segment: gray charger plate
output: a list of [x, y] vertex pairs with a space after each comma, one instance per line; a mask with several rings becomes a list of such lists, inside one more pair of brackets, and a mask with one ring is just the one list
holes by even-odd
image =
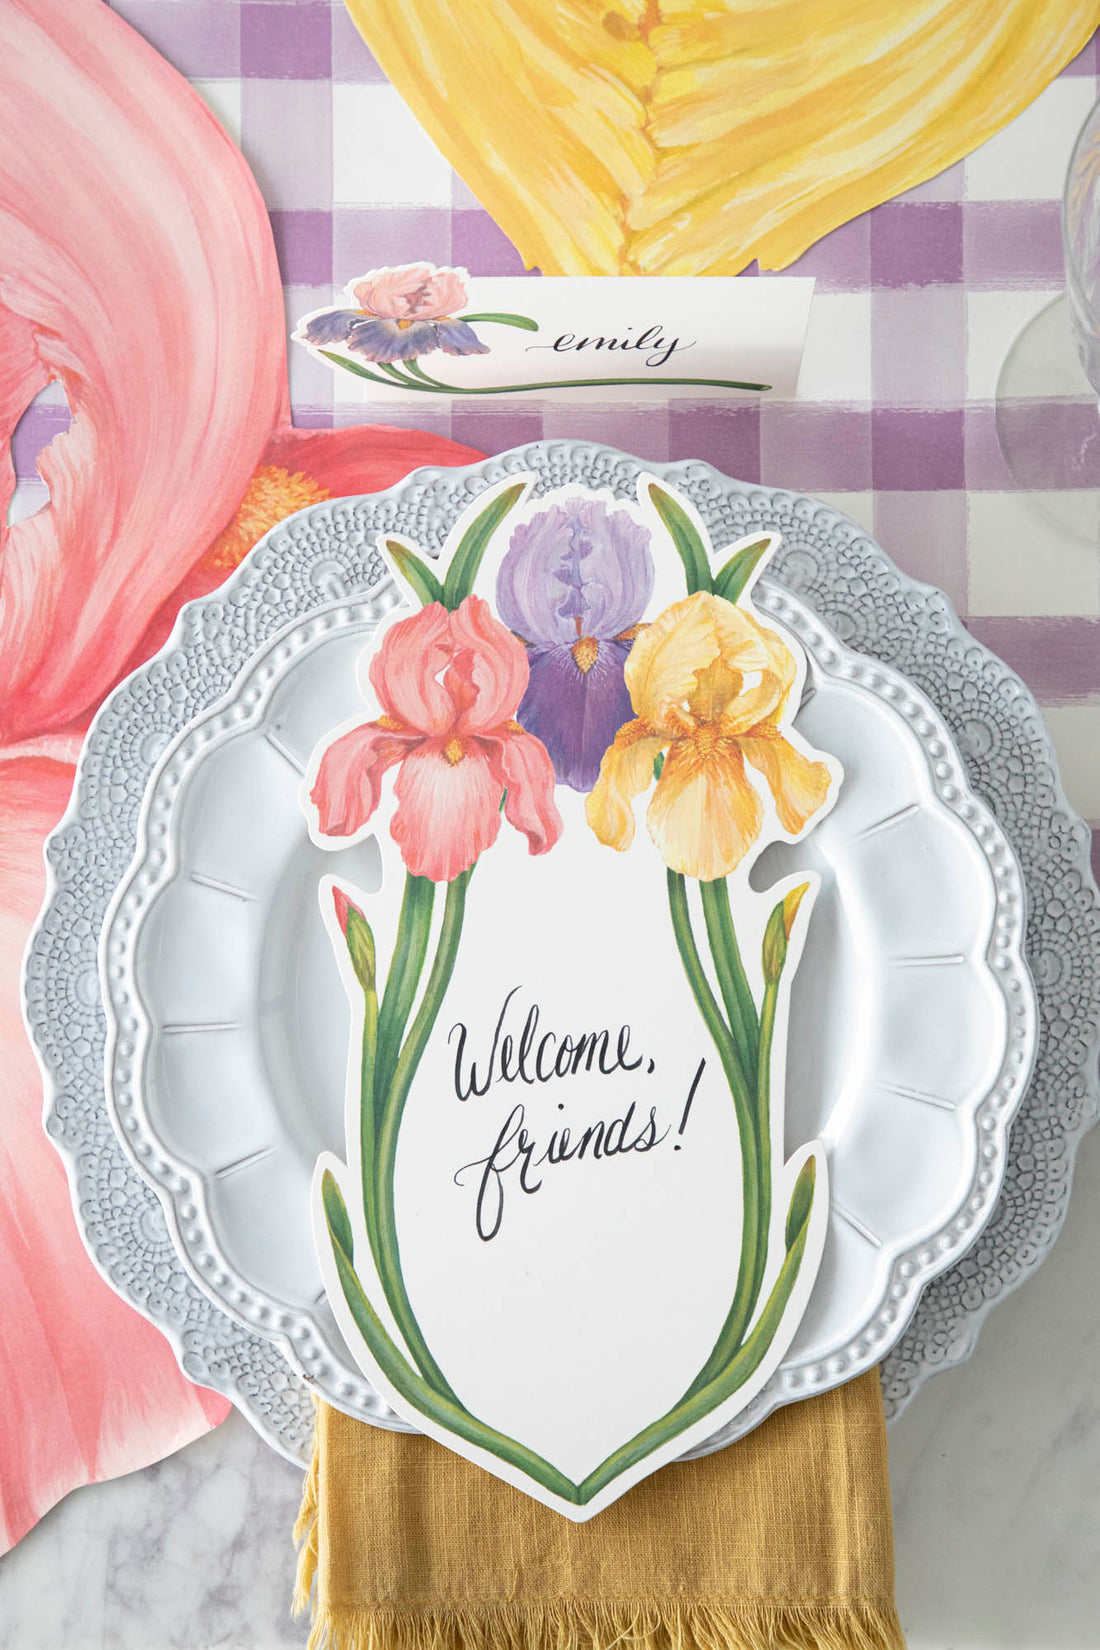
[[[306, 1459], [312, 1431], [310, 1389], [273, 1340], [237, 1322], [199, 1288], [172, 1244], [160, 1202], [113, 1132], [102, 1083], [105, 1025], [96, 966], [97, 942], [108, 905], [131, 862], [145, 787], [165, 747], [193, 718], [223, 698], [258, 647], [310, 613], [378, 588], [388, 575], [372, 546], [379, 531], [400, 531], [437, 550], [458, 509], [488, 483], [515, 470], [536, 471], [550, 487], [579, 479], [629, 497], [641, 465], [621, 454], [585, 443], [540, 443], [463, 470], [423, 470], [386, 495], [316, 505], [274, 530], [218, 594], [186, 608], [165, 651], [118, 688], [100, 711], [87, 738], [69, 811], [47, 845], [48, 891], [26, 963], [26, 1014], [45, 1074], [46, 1125], [69, 1169], [77, 1214], [90, 1254], [111, 1285], [168, 1334], [188, 1376], [227, 1394], [274, 1446], [294, 1460]], [[718, 545], [772, 527], [784, 536], [772, 574], [801, 597], [852, 647], [901, 671], [926, 693], [943, 715], [963, 756], [970, 782], [1006, 830], [1022, 862], [1031, 908], [1027, 950], [1038, 993], [1042, 1031], [1034, 1078], [1013, 1128], [1005, 1181], [994, 1214], [973, 1249], [925, 1288], [906, 1330], [882, 1366], [887, 1412], [898, 1413], [932, 1372], [965, 1359], [987, 1310], [1041, 1260], [1065, 1217], [1075, 1145], [1100, 1111], [1095, 1055], [1100, 1033], [1100, 903], [1089, 869], [1090, 834], [1060, 793], [1051, 741], [1031, 696], [1015, 674], [967, 636], [942, 593], [904, 577], [859, 529], [833, 509], [802, 496], [731, 481], [702, 463], [645, 466], [690, 494]]]

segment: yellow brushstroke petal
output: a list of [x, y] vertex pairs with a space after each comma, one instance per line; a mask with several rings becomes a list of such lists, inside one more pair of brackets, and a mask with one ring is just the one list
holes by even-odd
[[607, 6], [573, 0], [346, 0], [349, 12], [386, 73], [449, 160], [531, 265], [548, 274], [733, 274], [757, 257], [764, 268], [782, 268], [837, 225], [934, 175], [977, 147], [1031, 102], [1088, 39], [1100, 20], [1096, 0], [615, 0]]

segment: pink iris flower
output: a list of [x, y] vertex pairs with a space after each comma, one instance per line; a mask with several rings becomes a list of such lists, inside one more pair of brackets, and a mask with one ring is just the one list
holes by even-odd
[[427, 262], [373, 270], [346, 288], [359, 308], [330, 308], [315, 312], [301, 321], [295, 337], [318, 348], [337, 343], [368, 360], [385, 363], [410, 359], [438, 350], [452, 356], [489, 353], [488, 346], [481, 342], [471, 326], [453, 313], [467, 305], [467, 272], [463, 269], [435, 267]]
[[382, 776], [399, 764], [394, 786], [397, 803], [389, 828], [410, 873], [446, 883], [468, 869], [497, 838], [503, 797], [505, 819], [526, 836], [532, 854], [544, 853], [558, 840], [563, 826], [553, 800], [554, 769], [546, 748], [514, 719], [529, 681], [524, 646], [492, 615], [486, 602], [471, 594], [451, 613], [438, 602], [391, 626], [371, 663], [369, 675], [382, 715], [339, 736], [323, 752], [311, 794], [324, 835], [353, 837], [364, 829], [380, 802]]
[[110, 686], [165, 639], [181, 601], [216, 587], [261, 534], [289, 513], [326, 496], [384, 489], [419, 464], [467, 464], [481, 455], [443, 440], [382, 427], [300, 432], [290, 427], [281, 286], [264, 203], [239, 152], [186, 81], [100, 0], [4, 0], [0, 65], [0, 524], [15, 486], [8, 439], [29, 401], [54, 379], [64, 387], [73, 421], [40, 459], [51, 502], [36, 514], [0, 532], [0, 1048], [4, 1063], [0, 1133], [0, 1552], [9, 1547], [68, 1489], [142, 1467], [181, 1446], [226, 1415], [226, 1402], [186, 1381], [165, 1338], [109, 1289], [87, 1257], [75, 1226], [65, 1171], [41, 1126], [42, 1085], [20, 1016], [21, 955], [44, 892], [42, 842], [67, 805], [82, 731]]

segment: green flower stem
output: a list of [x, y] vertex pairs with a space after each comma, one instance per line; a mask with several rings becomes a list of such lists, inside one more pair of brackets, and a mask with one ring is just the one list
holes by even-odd
[[747, 1083], [731, 1031], [722, 1016], [700, 959], [691, 925], [684, 875], [670, 870], [667, 874], [668, 897], [673, 928], [685, 971], [699, 1010], [718, 1052], [735, 1107], [742, 1162], [742, 1245], [734, 1297], [717, 1345], [704, 1369], [710, 1375], [719, 1347], [728, 1344], [732, 1333], [736, 1346], [746, 1330], [752, 1310], [752, 1284], [756, 1275], [758, 1246], [767, 1235], [761, 1232], [758, 1166], [752, 1091]]
[[378, 1000], [373, 983], [364, 993], [364, 1022], [360, 1069], [360, 1171], [364, 1218], [373, 1258], [377, 1267], [378, 1259], [376, 1204], [374, 1189], [375, 1139], [376, 1121], [374, 1098], [374, 1083], [378, 1026]]
[[808, 1234], [809, 1210], [786, 1254], [778, 1276], [756, 1326], [734, 1358], [702, 1386], [697, 1380], [683, 1397], [666, 1415], [647, 1427], [598, 1466], [579, 1486], [579, 1501], [583, 1505], [618, 1476], [702, 1418], [734, 1394], [759, 1367], [774, 1339], [799, 1273]]
[[552, 1493], [574, 1504], [579, 1501], [577, 1486], [542, 1457], [473, 1417], [451, 1394], [439, 1392], [408, 1364], [374, 1311], [353, 1266], [347, 1243], [348, 1221], [334, 1177], [327, 1174], [323, 1190], [325, 1209], [332, 1249], [346, 1303], [359, 1330], [383, 1372], [405, 1399], [422, 1413], [466, 1441], [489, 1452], [529, 1475]]
[[[419, 382], [413, 378], [405, 379], [403, 388], [422, 392], [462, 396], [485, 395], [505, 395], [536, 391], [559, 390], [568, 388], [642, 385], [660, 388], [668, 385], [724, 388], [763, 393], [773, 387], [768, 384], [738, 381], [671, 377], [658, 379], [615, 377], [531, 382], [517, 385], [470, 387], [450, 385], [418, 373]], [[334, 364], [364, 379], [390, 387], [393, 381], [347, 360], [331, 351], [319, 350], [319, 354]]]
[[428, 878], [416, 877], [408, 873], [398, 921], [392, 961], [382, 999], [379, 1017], [373, 1093], [376, 1110], [381, 1111], [385, 1107], [391, 1078], [398, 1059], [401, 1042], [423, 968], [428, 945], [435, 886]]
[[[399, 1128], [409, 1089], [449, 984], [457, 956], [470, 871], [465, 872], [449, 883], [435, 957], [419, 1007], [378, 1109], [374, 1175], [377, 1233], [377, 1265], [384, 1292], [412, 1358], [435, 1391], [454, 1403], [459, 1403], [428, 1347], [413, 1312], [402, 1276], [394, 1203], [394, 1176]], [[407, 887], [422, 880], [409, 877]]]
[[779, 980], [766, 982], [761, 1010], [757, 1076], [756, 1118], [761, 1195], [760, 1212], [764, 1240], [758, 1253], [753, 1295], [754, 1306], [761, 1287], [767, 1251], [767, 1238], [771, 1222], [772, 1160], [771, 1155], [770, 1082], [773, 1040], [779, 993]]
[[504, 324], [534, 332], [539, 330], [538, 323], [528, 317], [508, 312], [486, 312], [473, 314], [464, 314], [460, 318], [468, 324], [481, 323], [489, 323]]
[[757, 1068], [759, 1029], [756, 1007], [743, 965], [732, 917], [726, 879], [700, 883], [700, 891], [710, 947], [720, 988], [730, 1025], [739, 1044], [744, 1070], [754, 1073]]

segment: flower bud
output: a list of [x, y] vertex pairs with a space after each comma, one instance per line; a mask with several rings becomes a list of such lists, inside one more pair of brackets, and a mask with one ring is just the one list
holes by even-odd
[[340, 888], [333, 886], [334, 906], [357, 980], [365, 992], [375, 989], [376, 954], [373, 935], [364, 913]]
[[808, 1222], [812, 1208], [816, 1177], [816, 1159], [812, 1154], [803, 1165], [798, 1175], [792, 1195], [785, 1230], [785, 1248], [790, 1250]]
[[771, 911], [765, 929], [762, 947], [762, 966], [765, 984], [772, 985], [778, 982], [785, 962], [787, 950], [787, 932], [784, 920], [784, 902], [780, 901]]
[[766, 985], [778, 982], [785, 964], [789, 940], [798, 910], [810, 884], [804, 883], [789, 891], [771, 912], [765, 929], [762, 951], [762, 967]]
[[783, 921], [785, 936], [789, 940], [798, 910], [804, 897], [809, 890], [810, 884], [806, 882], [791, 890], [785, 895], [782, 903]]

